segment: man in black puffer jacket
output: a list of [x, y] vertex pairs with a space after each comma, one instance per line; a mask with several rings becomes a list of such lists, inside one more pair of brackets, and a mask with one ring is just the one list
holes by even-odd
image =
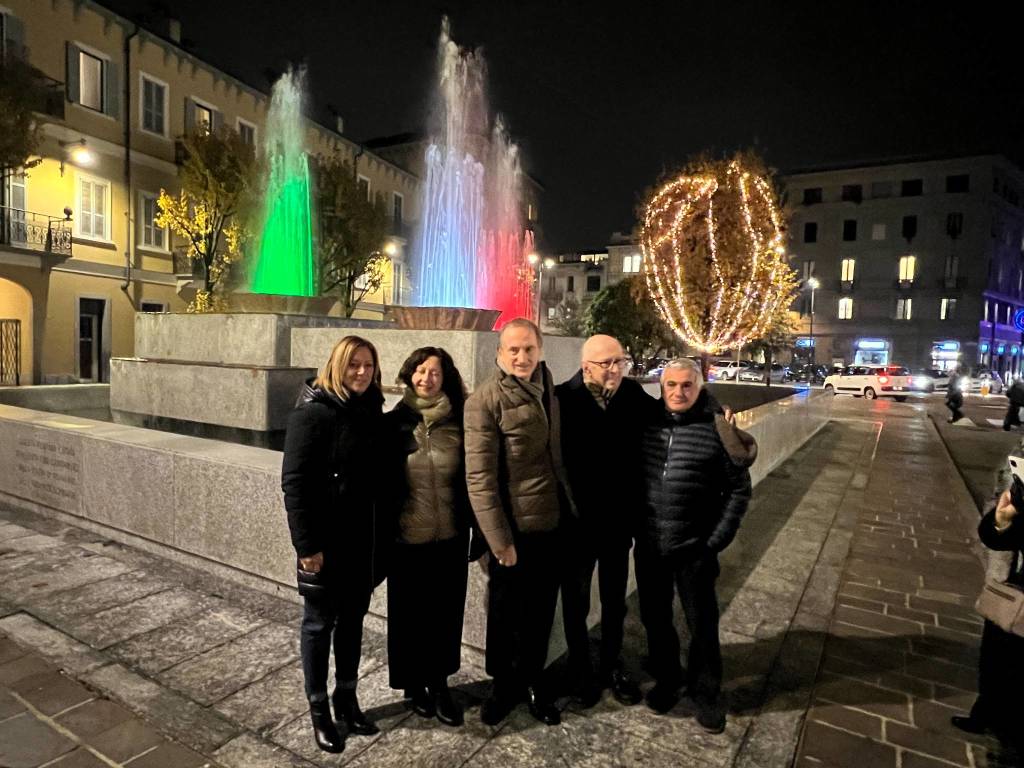
[[[704, 389], [700, 367], [686, 357], [667, 365], [661, 377], [663, 411], [646, 427], [643, 443], [646, 482], [645, 529], [635, 555], [641, 617], [647, 633], [650, 665], [657, 684], [647, 694], [648, 707], [660, 713], [668, 712], [678, 700], [680, 688], [684, 681], [697, 708], [697, 722], [709, 732], [720, 733], [726, 722], [720, 699], [722, 664], [718, 633], [719, 616], [715, 585], [719, 570], [717, 556], [734, 538], [751, 496], [749, 466], [757, 452], [751, 436], [728, 426], [722, 416], [716, 416], [713, 401]], [[679, 659], [680, 641], [672, 622], [674, 594], [677, 588], [691, 636], [685, 681]]]

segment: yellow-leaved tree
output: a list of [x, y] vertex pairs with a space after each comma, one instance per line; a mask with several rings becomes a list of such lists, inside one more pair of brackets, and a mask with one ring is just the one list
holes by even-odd
[[187, 308], [187, 312], [218, 312], [227, 309], [227, 287], [231, 265], [241, 260], [246, 236], [244, 221], [254, 201], [252, 192], [257, 166], [254, 150], [233, 130], [222, 129], [208, 132], [196, 131], [186, 136], [184, 143], [186, 158], [180, 171], [182, 189], [176, 198], [161, 189], [155, 221], [157, 226], [168, 228], [185, 241], [185, 255], [192, 262], [201, 262], [203, 266], [203, 285]]

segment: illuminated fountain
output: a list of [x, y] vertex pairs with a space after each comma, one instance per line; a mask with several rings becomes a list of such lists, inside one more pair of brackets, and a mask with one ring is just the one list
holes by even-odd
[[472, 307], [497, 310], [501, 313], [495, 328], [514, 317], [531, 315], [533, 272], [525, 257], [533, 248], [532, 234], [523, 227], [521, 213], [522, 174], [517, 147], [510, 139], [500, 118], [491, 119], [486, 96], [486, 66], [480, 52], [460, 48], [450, 37], [448, 21], [444, 19], [440, 41], [436, 131], [426, 152], [421, 230], [412, 254], [413, 303], [422, 307]]
[[303, 73], [289, 70], [274, 84], [264, 132], [263, 157], [265, 178], [262, 187], [265, 192], [257, 242], [259, 243], [249, 289], [254, 293], [309, 297], [315, 295], [309, 167], [304, 149], [303, 102]]

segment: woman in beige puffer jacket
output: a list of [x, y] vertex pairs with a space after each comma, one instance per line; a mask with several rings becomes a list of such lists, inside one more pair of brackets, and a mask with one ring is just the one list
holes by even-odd
[[397, 515], [397, 539], [391, 551], [391, 566], [388, 577], [388, 650], [390, 687], [404, 690], [413, 710], [425, 718], [435, 716], [446, 725], [462, 725], [463, 713], [448, 689], [447, 678], [459, 669], [467, 575], [471, 515], [465, 483], [463, 432], [464, 386], [450, 355], [441, 348], [427, 347], [415, 350], [403, 365], [398, 378], [407, 387], [401, 402], [385, 416], [389, 439], [393, 441], [395, 474], [393, 508]]

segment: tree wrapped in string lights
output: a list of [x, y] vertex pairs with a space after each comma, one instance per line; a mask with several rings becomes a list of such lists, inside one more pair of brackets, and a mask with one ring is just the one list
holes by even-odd
[[673, 331], [704, 357], [754, 341], [769, 331], [773, 320], [792, 302], [798, 285], [794, 271], [787, 264], [783, 239], [784, 225], [774, 189], [764, 163], [748, 152], [726, 160], [697, 159], [691, 162], [682, 174], [655, 190], [644, 207], [641, 239], [645, 280], [656, 307]]

